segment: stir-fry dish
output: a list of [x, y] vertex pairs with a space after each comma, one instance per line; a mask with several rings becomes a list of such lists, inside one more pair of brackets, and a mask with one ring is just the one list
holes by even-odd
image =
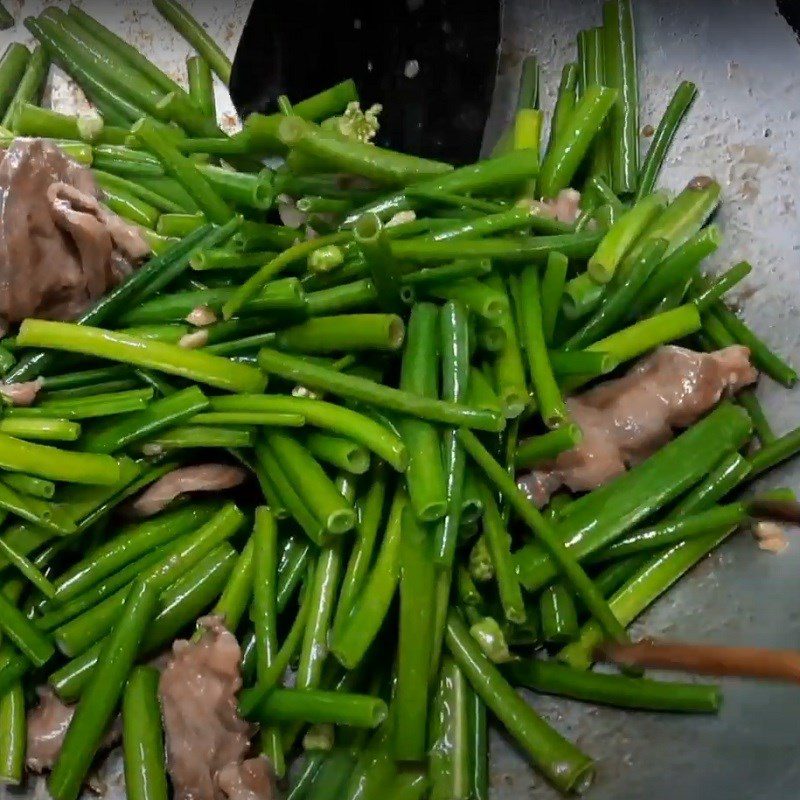
[[[309, 98], [281, 98], [274, 113], [249, 115], [234, 135], [218, 128], [213, 83], [229, 81], [231, 65], [219, 47], [176, 0], [153, 0], [158, 11], [197, 51], [188, 60], [188, 90], [76, 5], [25, 19], [36, 48], [12, 44], [0, 61], [0, 318], [0, 519], [0, 780], [13, 785], [45, 779], [54, 800], [74, 800], [96, 781], [100, 760], [121, 744], [129, 800], [328, 800], [486, 800], [489, 781], [488, 725], [499, 725], [527, 756], [539, 776], [567, 795], [590, 788], [595, 762], [535, 712], [521, 688], [629, 709], [710, 714], [721, 708], [721, 689], [709, 680], [656, 680], [642, 673], [649, 663], [704, 672], [782, 677], [789, 657], [688, 645], [632, 643], [626, 628], [655, 600], [738, 529], [755, 530], [762, 548], [780, 552], [798, 509], [791, 489], [744, 493], [749, 482], [800, 451], [800, 429], [776, 437], [753, 392], [762, 375], [791, 388], [798, 375], [726, 305], [724, 295], [751, 271], [746, 262], [711, 276], [702, 267], [723, 236], [713, 219], [722, 191], [713, 177], [698, 176], [674, 196], [656, 186], [663, 163], [697, 88], [681, 82], [650, 137], [641, 135], [631, 0], [607, 1], [600, 26], [582, 31], [545, 126], [536, 58], [525, 60], [516, 112], [490, 158], [456, 166], [377, 146], [380, 110], [348, 80]], [[51, 63], [67, 71], [93, 106], [73, 117], [39, 105]], [[593, 670], [596, 661], [618, 661], [623, 668]]]

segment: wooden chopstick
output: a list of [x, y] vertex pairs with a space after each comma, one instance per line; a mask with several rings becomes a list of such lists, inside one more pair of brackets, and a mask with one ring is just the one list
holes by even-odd
[[796, 525], [800, 525], [800, 503], [795, 501], [764, 499], [756, 497], [749, 501], [748, 506], [749, 515], [756, 519], [770, 520], [775, 521], [784, 522]]
[[596, 660], [625, 667], [646, 667], [716, 676], [730, 676], [796, 683], [800, 683], [800, 651], [745, 647], [736, 647], [644, 640], [633, 644], [604, 643], [596, 652]]

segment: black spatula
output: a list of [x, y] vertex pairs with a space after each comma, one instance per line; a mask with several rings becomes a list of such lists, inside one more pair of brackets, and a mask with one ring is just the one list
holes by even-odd
[[462, 164], [477, 159], [491, 98], [497, 64], [501, 0], [481, 0], [472, 4], [457, 0], [308, 0], [255, 0], [238, 46], [230, 84], [232, 99], [240, 114], [276, 109], [275, 102], [282, 93], [292, 100], [302, 99], [346, 78], [355, 79], [364, 107], [376, 101], [383, 104], [379, 143], [407, 152]]

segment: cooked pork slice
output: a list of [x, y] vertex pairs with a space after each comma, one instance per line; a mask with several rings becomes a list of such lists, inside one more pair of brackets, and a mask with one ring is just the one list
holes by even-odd
[[538, 201], [529, 201], [532, 208], [542, 216], [569, 224], [574, 224], [579, 216], [581, 195], [577, 190], [569, 188], [561, 190], [555, 198]]
[[[66, 733], [74, 714], [76, 706], [64, 703], [48, 686], [38, 688], [39, 704], [30, 710], [27, 717], [26, 765], [31, 772], [40, 773], [52, 769], [60, 753]], [[112, 724], [101, 744], [102, 750], [114, 747], [121, 739], [121, 722], [118, 716]]]
[[89, 169], [71, 160], [50, 140], [18, 138], [5, 150], [0, 152], [0, 317], [4, 327], [27, 317], [68, 320], [74, 318], [128, 274], [150, 252], [140, 229], [108, 210], [101, 202], [102, 196]]
[[34, 403], [43, 385], [41, 378], [36, 380], [14, 384], [0, 383], [0, 393], [6, 401], [15, 406], [24, 407], [30, 406]]
[[582, 429], [582, 443], [519, 479], [519, 484], [537, 506], [543, 506], [562, 485], [576, 492], [589, 491], [605, 484], [655, 452], [672, 438], [673, 430], [688, 427], [722, 399], [755, 382], [759, 373], [750, 365], [748, 348], [734, 345], [713, 353], [701, 353], [675, 346], [663, 346], [639, 362], [624, 377], [602, 383], [582, 394], [567, 399], [568, 416]]
[[772, 521], [761, 521], [756, 524], [753, 529], [753, 533], [760, 549], [777, 554], [781, 553], [788, 547], [789, 543], [784, 527]]
[[238, 466], [219, 464], [204, 464], [175, 469], [165, 475], [150, 486], [131, 504], [130, 508], [136, 516], [148, 517], [160, 512], [179, 496], [187, 493], [220, 491], [240, 485], [247, 478], [247, 472]]
[[254, 727], [238, 716], [236, 695], [242, 685], [240, 669], [241, 651], [236, 639], [224, 626], [220, 617], [209, 617], [199, 620], [203, 635], [196, 641], [178, 641], [174, 643], [172, 657], [162, 672], [159, 689], [166, 736], [167, 764], [176, 800], [270, 800], [272, 793], [268, 764], [262, 759], [247, 759]]
[[49, 687], [43, 687], [38, 690], [39, 704], [29, 711], [27, 719], [27, 734], [26, 763], [29, 770], [39, 773], [51, 769], [59, 755], [66, 733], [75, 711], [75, 706], [64, 704]]
[[217, 773], [217, 784], [228, 800], [270, 800], [273, 796], [272, 779], [269, 763], [264, 756], [246, 760], [238, 764], [228, 764]]

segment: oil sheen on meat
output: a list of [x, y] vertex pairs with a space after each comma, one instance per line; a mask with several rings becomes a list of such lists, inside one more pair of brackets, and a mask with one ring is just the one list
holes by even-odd
[[654, 453], [672, 438], [674, 429], [686, 428], [711, 409], [725, 396], [729, 396], [757, 380], [758, 372], [750, 365], [748, 348], [736, 345], [706, 354], [675, 346], [663, 346], [639, 362], [622, 378], [605, 382], [580, 395], [567, 399], [569, 416], [581, 429], [583, 436], [580, 444], [518, 479], [519, 485], [536, 505], [541, 508], [562, 485], [575, 492], [589, 491], [603, 485]]
[[198, 641], [175, 641], [172, 657], [162, 673], [159, 688], [166, 738], [167, 764], [176, 800], [271, 800], [272, 785], [268, 763], [263, 757], [247, 758], [255, 728], [238, 716], [236, 696], [242, 685], [240, 669], [241, 651], [236, 638], [224, 627], [219, 617], [200, 619], [202, 634]]
[[64, 704], [49, 687], [43, 687], [39, 692], [39, 704], [29, 711], [27, 721], [27, 734], [26, 763], [29, 770], [39, 773], [52, 768], [59, 754], [68, 728], [74, 714], [75, 706]]
[[[76, 705], [64, 703], [47, 685], [38, 689], [39, 704], [28, 712], [27, 723], [26, 765], [31, 772], [40, 773], [52, 769], [60, 753], [67, 731], [76, 709]], [[113, 747], [121, 740], [121, 719], [116, 716], [100, 746], [104, 751]]]

